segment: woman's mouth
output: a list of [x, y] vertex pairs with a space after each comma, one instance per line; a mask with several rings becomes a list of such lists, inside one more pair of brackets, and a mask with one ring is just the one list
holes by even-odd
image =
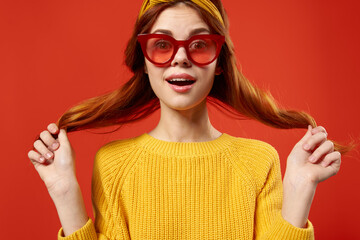
[[168, 83], [170, 87], [171, 88], [175, 91], [179, 93], [184, 93], [189, 91], [193, 86], [196, 81], [196, 79], [190, 75], [185, 73], [176, 73], [178, 74], [173, 74], [165, 79]]
[[173, 78], [175, 79], [168, 80], [166, 81], [170, 84], [180, 86], [184, 86], [193, 84], [196, 81], [194, 80], [185, 79], [179, 78]]

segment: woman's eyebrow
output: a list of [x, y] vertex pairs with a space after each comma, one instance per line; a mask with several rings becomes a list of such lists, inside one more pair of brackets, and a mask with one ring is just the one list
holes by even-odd
[[158, 29], [154, 31], [153, 34], [158, 33], [164, 34], [172, 36], [172, 32], [168, 30], [162, 29]]
[[210, 31], [206, 28], [196, 28], [198, 29], [194, 29], [190, 32], [189, 36], [198, 35], [196, 34], [203, 33], [210, 33]]
[[[200, 33], [210, 33], [210, 31], [206, 28], [197, 28], [192, 30], [191, 31], [188, 37], [199, 34]], [[165, 34], [171, 36], [173, 36], [172, 32], [170, 30], [162, 29], [156, 29], [153, 33], [153, 34], [158, 33]]]

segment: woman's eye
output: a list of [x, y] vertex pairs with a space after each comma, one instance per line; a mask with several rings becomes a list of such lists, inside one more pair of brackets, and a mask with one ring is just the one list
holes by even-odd
[[192, 42], [190, 46], [191, 49], [203, 49], [207, 47], [207, 45], [206, 41], [197, 40], [199, 41]]
[[171, 44], [170, 42], [164, 40], [160, 40], [155, 43], [156, 48], [164, 50], [170, 49], [172, 45]]

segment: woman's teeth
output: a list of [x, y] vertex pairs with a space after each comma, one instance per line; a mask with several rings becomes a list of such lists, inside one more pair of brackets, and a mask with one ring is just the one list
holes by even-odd
[[181, 86], [194, 84], [193, 83], [196, 81], [192, 80], [177, 78], [175, 78], [167, 81], [171, 84]]

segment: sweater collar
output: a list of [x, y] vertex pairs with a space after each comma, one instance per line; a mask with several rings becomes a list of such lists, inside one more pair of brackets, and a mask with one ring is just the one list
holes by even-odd
[[232, 142], [234, 137], [224, 133], [219, 137], [215, 139], [210, 141], [200, 142], [170, 142], [162, 140], [157, 139], [153, 137], [147, 133], [144, 133], [136, 138], [137, 143], [142, 147], [148, 150], [159, 154], [172, 155], [180, 155], [184, 156], [188, 155], [191, 156], [195, 154], [198, 155], [208, 155], [222, 150], [228, 147]]

